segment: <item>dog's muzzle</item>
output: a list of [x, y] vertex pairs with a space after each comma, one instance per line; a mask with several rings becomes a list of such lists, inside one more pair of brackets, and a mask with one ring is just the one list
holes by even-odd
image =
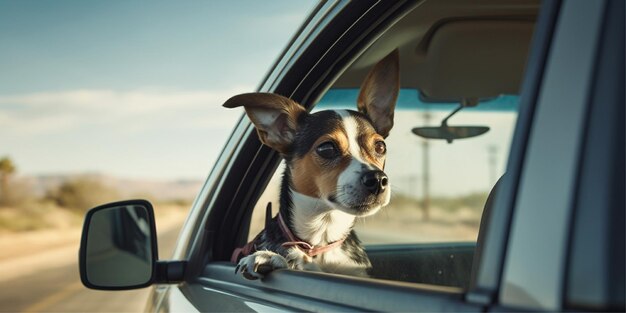
[[361, 182], [367, 191], [374, 195], [378, 195], [386, 190], [389, 182], [387, 175], [383, 172], [379, 170], [369, 171], [363, 174], [361, 178]]

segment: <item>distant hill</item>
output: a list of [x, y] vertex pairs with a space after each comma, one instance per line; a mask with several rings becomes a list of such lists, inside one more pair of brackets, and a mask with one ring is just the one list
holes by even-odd
[[199, 192], [203, 184], [202, 180], [170, 180], [129, 179], [100, 174], [74, 174], [68, 175], [64, 174], [52, 175], [22, 176], [21, 179], [27, 182], [38, 196], [43, 196], [47, 190], [55, 189], [63, 183], [67, 181], [78, 179], [85, 179], [94, 180], [117, 190], [123, 198], [145, 198], [149, 200], [176, 200], [180, 199], [193, 200]]

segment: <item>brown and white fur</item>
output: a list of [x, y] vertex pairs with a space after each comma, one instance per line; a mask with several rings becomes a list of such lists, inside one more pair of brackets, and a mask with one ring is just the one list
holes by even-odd
[[300, 104], [280, 95], [265, 93], [251, 93], [234, 96], [223, 105], [228, 108], [243, 106], [247, 114], [255, 126], [262, 142], [281, 153], [287, 163], [281, 188], [279, 213], [292, 233], [301, 240], [319, 248], [344, 239], [340, 245], [321, 254], [312, 257], [296, 245], [283, 245], [289, 240], [280, 227], [277, 214], [253, 242], [255, 252], [240, 259], [236, 271], [251, 279], [261, 278], [269, 270], [287, 268], [366, 276], [371, 269], [371, 264], [357, 237], [352, 229], [356, 218], [372, 215], [389, 203], [390, 197], [389, 177], [383, 172], [387, 150], [384, 141], [393, 125], [393, 114], [399, 90], [399, 62], [397, 49], [377, 63], [367, 76], [361, 87], [357, 102], [359, 112], [348, 110], [327, 110], [310, 114]]

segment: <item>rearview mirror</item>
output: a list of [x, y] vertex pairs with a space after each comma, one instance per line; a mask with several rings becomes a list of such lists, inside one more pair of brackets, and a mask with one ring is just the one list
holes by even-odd
[[157, 259], [157, 246], [153, 206], [146, 200], [131, 200], [102, 205], [90, 210], [86, 215], [80, 247], [79, 256], [80, 279], [86, 287], [94, 289], [109, 290], [136, 289], [149, 286], [154, 283]]
[[486, 133], [490, 128], [486, 126], [449, 126], [448, 121], [450, 118], [466, 107], [474, 107], [478, 105], [478, 99], [463, 99], [459, 106], [455, 109], [441, 121], [441, 125], [438, 127], [416, 127], [412, 129], [413, 133], [421, 137], [432, 139], [445, 139], [448, 143], [452, 143], [454, 140], [474, 137]]
[[412, 129], [413, 133], [421, 137], [433, 139], [445, 139], [449, 144], [454, 140], [474, 137], [486, 133], [489, 129], [489, 127], [483, 126], [441, 126], [439, 127], [417, 127]]

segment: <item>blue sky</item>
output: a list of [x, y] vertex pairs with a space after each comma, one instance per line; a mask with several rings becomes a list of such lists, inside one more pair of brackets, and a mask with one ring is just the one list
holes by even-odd
[[167, 179], [204, 179], [241, 111], [223, 109], [220, 104], [231, 95], [254, 90], [264, 75], [315, 4], [311, 1], [75, 1], [59, 0], [55, 1], [0, 1], [0, 156], [9, 155], [18, 166], [18, 172], [24, 175], [95, 172], [124, 177]]

